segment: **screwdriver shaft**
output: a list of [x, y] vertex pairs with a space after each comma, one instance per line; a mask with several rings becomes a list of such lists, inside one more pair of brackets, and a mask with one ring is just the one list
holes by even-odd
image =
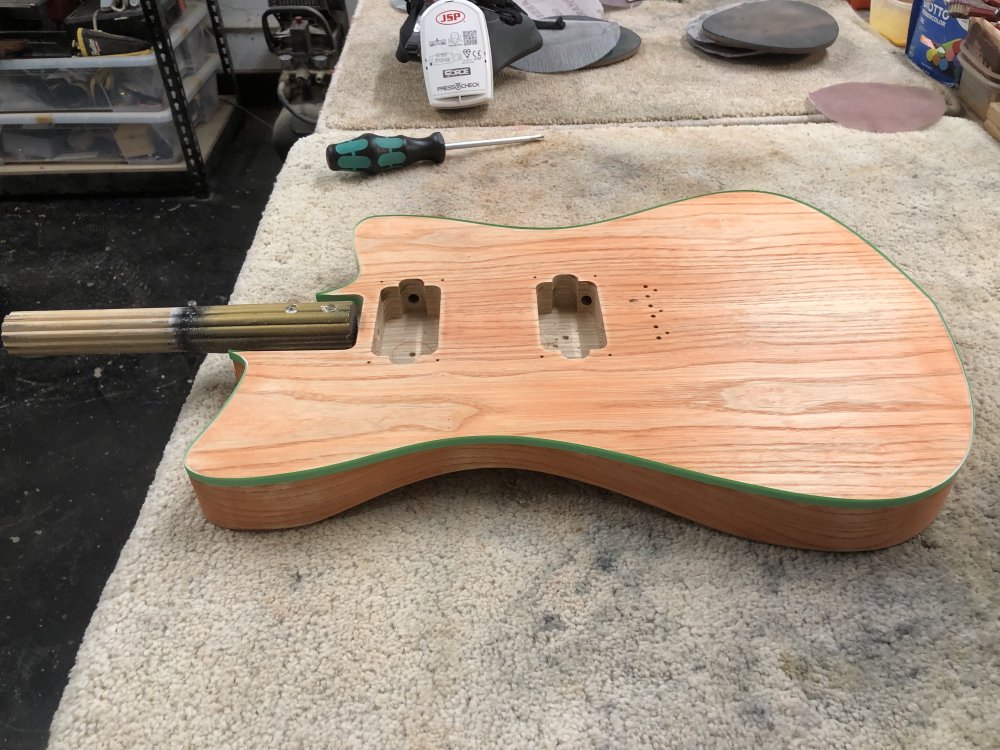
[[538, 141], [543, 139], [545, 135], [540, 135], [519, 136], [471, 141], [465, 141], [449, 143], [445, 143], [445, 149], [450, 150], [481, 147], [497, 145]]

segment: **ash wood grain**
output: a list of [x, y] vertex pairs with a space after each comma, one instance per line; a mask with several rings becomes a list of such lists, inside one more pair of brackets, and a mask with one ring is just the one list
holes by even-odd
[[[349, 480], [356, 462], [379, 456], [367, 471], [416, 478], [478, 465], [531, 468], [589, 481], [744, 536], [820, 548], [856, 548], [828, 520], [862, 511], [872, 528], [851, 527], [860, 538], [892, 543], [931, 519], [970, 447], [972, 420], [969, 391], [953, 344], [932, 302], [880, 254], [836, 221], [796, 201], [765, 193], [728, 193], [693, 199], [592, 226], [549, 230], [501, 228], [431, 218], [383, 217], [362, 221], [355, 236], [362, 274], [340, 293], [364, 297], [356, 348], [343, 352], [249, 352], [243, 382], [222, 413], [191, 448], [186, 461], [207, 516], [242, 528], [309, 523], [399, 484]], [[597, 286], [607, 343], [584, 358], [567, 358], [541, 344], [536, 286], [568, 273]], [[410, 278], [441, 288], [437, 349], [411, 359], [372, 354], [380, 292]], [[638, 468], [615, 455], [710, 476], [736, 493], [696, 490], [742, 521], [726, 522], [721, 511], [701, 519], [691, 508], [703, 500], [681, 498], [679, 478], [650, 469], [660, 490], [635, 489]], [[554, 441], [569, 447], [534, 462], [493, 445], [481, 452], [393, 454], [424, 443], [461, 438], [474, 442], [485, 435]], [[814, 515], [809, 529], [784, 511], [766, 514], [766, 531], [740, 514], [750, 494]], [[608, 476], [568, 471], [565, 463], [584, 450], [598, 453]], [[283, 475], [332, 471], [324, 480], [278, 481]], [[874, 507], [886, 499], [906, 503], [897, 508]], [[559, 448], [549, 441], [523, 450]], [[848, 509], [821, 505], [850, 500]], [[241, 496], [256, 498], [251, 506], [239, 506]], [[236, 480], [249, 486], [218, 486]]]
[[[745, 538], [784, 546], [833, 551], [859, 551], [883, 548], [905, 541], [926, 527], [938, 513], [950, 489], [950, 485], [921, 500], [895, 507], [858, 507], [840, 508], [803, 504], [719, 486], [601, 458], [535, 446], [473, 444], [440, 448], [338, 473], [287, 483], [249, 487], [222, 487], [192, 482], [206, 519], [220, 526], [236, 529], [278, 529], [320, 521], [389, 491], [439, 474], [481, 468], [514, 468], [558, 475], [615, 491], [710, 527]], [[294, 497], [294, 504], [275, 502], [277, 496]]]

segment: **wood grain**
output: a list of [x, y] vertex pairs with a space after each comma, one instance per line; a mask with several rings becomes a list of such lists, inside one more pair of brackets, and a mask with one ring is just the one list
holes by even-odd
[[[248, 353], [243, 381], [224, 411], [191, 448], [186, 461], [207, 516], [242, 528], [309, 523], [399, 485], [391, 477], [423, 477], [476, 465], [532, 468], [596, 483], [695, 519], [691, 506], [713, 498], [736, 519], [750, 494], [816, 515], [812, 529], [779, 513], [766, 514], [767, 533], [747, 521], [726, 524], [720, 511], [696, 520], [746, 536], [820, 548], [856, 548], [835, 531], [818, 539], [831, 514], [866, 511], [871, 524], [902, 515], [885, 529], [856, 530], [859, 538], [898, 541], [898, 531], [929, 522], [968, 451], [973, 420], [967, 384], [952, 341], [933, 303], [884, 257], [843, 226], [808, 206], [768, 193], [728, 193], [697, 198], [592, 226], [547, 230], [500, 228], [432, 218], [380, 217], [360, 223], [355, 238], [362, 274], [339, 294], [364, 297], [356, 348], [347, 351]], [[541, 345], [536, 287], [565, 273], [597, 285], [607, 344], [582, 358], [568, 358]], [[410, 278], [441, 288], [437, 350], [403, 359], [374, 355], [371, 349], [380, 291]], [[463, 438], [466, 448], [487, 436], [546, 442], [446, 454], [405, 451], [426, 443]], [[341, 482], [374, 455], [373, 476], [347, 492]], [[578, 456], [602, 466], [606, 476], [565, 469], [567, 460]], [[633, 487], [640, 468], [661, 484], [657, 492]], [[704, 501], [672, 497], [686, 481], [694, 482]], [[713, 478], [708, 483], [670, 476], [671, 466]], [[329, 474], [318, 481], [288, 476], [303, 472]], [[234, 498], [255, 497], [251, 513]], [[548, 457], [528, 460], [514, 446]]]
[[[834, 507], [804, 504], [720, 486], [587, 455], [534, 446], [468, 444], [445, 447], [337, 473], [287, 483], [241, 487], [220, 487], [192, 481], [206, 519], [225, 528], [251, 530], [278, 529], [320, 521], [394, 489], [443, 473], [485, 468], [523, 469], [558, 475], [609, 489], [727, 533], [772, 544], [830, 551], [859, 551], [883, 548], [905, 541], [926, 527], [935, 518], [950, 489], [950, 485], [915, 503], [891, 507]], [[294, 497], [293, 503], [275, 502], [276, 497]]]

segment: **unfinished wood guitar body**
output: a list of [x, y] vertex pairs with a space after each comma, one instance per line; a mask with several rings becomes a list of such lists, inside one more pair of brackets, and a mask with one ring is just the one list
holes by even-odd
[[190, 449], [185, 462], [206, 518], [222, 526], [246, 529], [280, 528], [316, 522], [397, 487], [442, 473], [482, 467], [509, 467], [557, 474], [610, 489], [726, 532], [777, 544], [833, 550], [873, 549], [899, 543], [923, 529], [936, 516], [970, 447], [973, 420], [969, 388], [951, 338], [933, 302], [889, 260], [841, 224], [809, 206], [772, 194], [741, 192], [700, 197], [593, 225], [555, 229], [519, 229], [421, 217], [375, 217], [360, 223], [355, 234], [361, 274], [347, 287], [319, 297], [362, 302], [356, 346], [343, 351], [257, 352], [234, 356], [241, 379], [230, 401]]

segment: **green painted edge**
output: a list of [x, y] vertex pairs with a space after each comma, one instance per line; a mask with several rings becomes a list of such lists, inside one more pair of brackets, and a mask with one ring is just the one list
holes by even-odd
[[[975, 406], [965, 367], [950, 329], [934, 299], [894, 261], [848, 226], [826, 212], [800, 200], [774, 192], [754, 190], [732, 190], [703, 194], [665, 203], [603, 220], [564, 227], [534, 227], [495, 225], [484, 222], [425, 215], [380, 214], [367, 217], [358, 222], [355, 227], [370, 219], [400, 216], [411, 218], [432, 218], [484, 226], [534, 230], [555, 230], [598, 225], [658, 208], [710, 196], [741, 193], [755, 193], [779, 197], [805, 206], [825, 216], [850, 232], [884, 258], [931, 302], [950, 339], [965, 380], [972, 422], [969, 442], [962, 460], [948, 478], [937, 485], [917, 494], [898, 498], [870, 499], [830, 497], [781, 490], [719, 477], [611, 451], [578, 444], [537, 438], [513, 436], [485, 436], [448, 438], [416, 444], [333, 465], [308, 470], [257, 477], [221, 479], [198, 474], [187, 466], [187, 454], [213, 423], [214, 418], [194, 440], [185, 455], [184, 466], [190, 478], [206, 485], [236, 487], [262, 486], [316, 478], [446, 446], [467, 445], [522, 445], [554, 448], [608, 459], [711, 485], [804, 504], [834, 507], [896, 507], [916, 502], [934, 494], [952, 482], [969, 457], [975, 433]], [[317, 301], [351, 300], [358, 304], [360, 313], [363, 300], [359, 295], [336, 294], [336, 288], [317, 293]], [[230, 358], [245, 365], [243, 373], [221, 409], [219, 415], [237, 393], [249, 366], [237, 352], [229, 351]], [[361, 264], [356, 255], [358, 274], [344, 286], [351, 286], [361, 275]]]

